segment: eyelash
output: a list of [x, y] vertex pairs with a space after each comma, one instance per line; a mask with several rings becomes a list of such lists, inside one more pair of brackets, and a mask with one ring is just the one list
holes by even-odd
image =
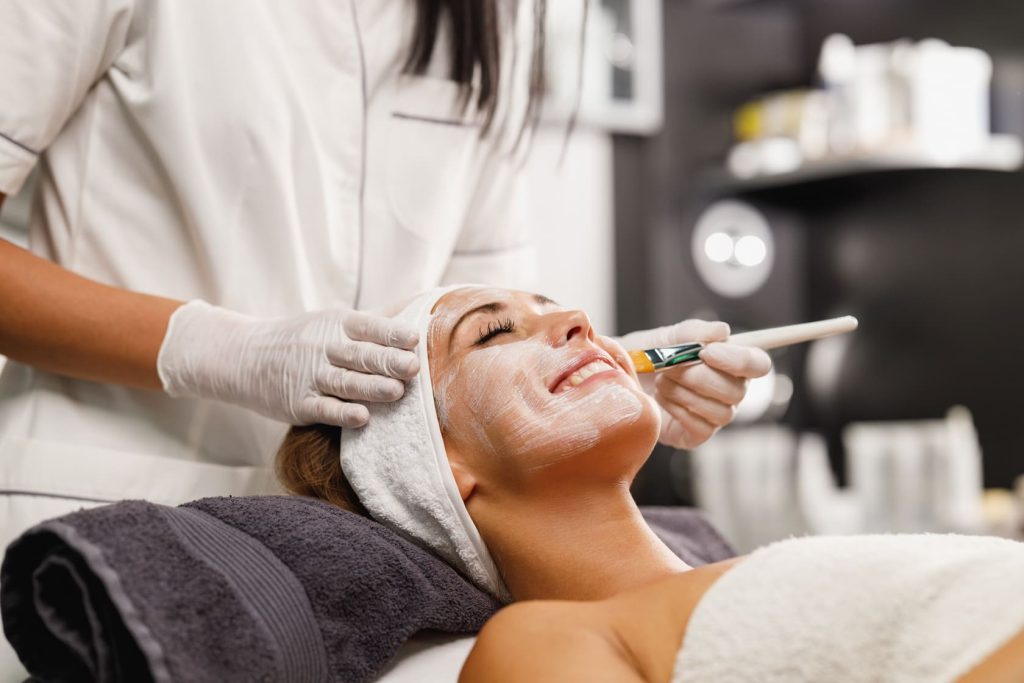
[[510, 333], [515, 330], [515, 324], [513, 320], [509, 319], [505, 319], [500, 321], [491, 321], [488, 325], [486, 331], [482, 331], [476, 345], [483, 345], [491, 340], [501, 334]]

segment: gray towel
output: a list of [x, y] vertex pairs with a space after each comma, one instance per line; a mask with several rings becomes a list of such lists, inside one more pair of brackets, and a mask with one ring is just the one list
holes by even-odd
[[[440, 560], [377, 523], [316, 500], [294, 497], [207, 498], [176, 509], [134, 500], [82, 511], [37, 525], [9, 546], [0, 573], [0, 605], [5, 633], [29, 671], [40, 681], [367, 681], [375, 678], [405, 640], [420, 630], [475, 633], [500, 605]], [[686, 509], [650, 508], [643, 511], [654, 529], [684, 560], [694, 566], [731, 556], [731, 549], [698, 513]]]
[[664, 506], [650, 506], [640, 508], [645, 520], [658, 537], [679, 557], [691, 567], [695, 567], [720, 561], [734, 557], [736, 553], [732, 547], [706, 519], [698, 509]]
[[176, 509], [134, 500], [72, 514], [36, 526], [9, 547], [0, 575], [0, 599], [5, 633], [31, 674], [41, 680], [156, 681], [364, 681], [372, 679], [408, 637], [424, 628], [456, 634], [475, 632], [499, 606], [437, 558], [376, 523], [316, 500], [293, 497], [207, 498]]

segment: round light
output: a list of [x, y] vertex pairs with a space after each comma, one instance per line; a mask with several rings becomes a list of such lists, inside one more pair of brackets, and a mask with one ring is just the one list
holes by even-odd
[[736, 260], [743, 266], [752, 267], [759, 265], [765, 260], [767, 253], [766, 245], [762, 239], [753, 235], [747, 235], [736, 241], [734, 251]]
[[[746, 297], [758, 291], [765, 283], [773, 269], [774, 257], [774, 244], [772, 230], [765, 216], [753, 206], [742, 202], [731, 200], [716, 203], [706, 209], [694, 225], [690, 243], [692, 262], [702, 282], [714, 294], [731, 298]], [[741, 241], [749, 237], [756, 237], [756, 243], [751, 240]]]
[[715, 232], [708, 236], [705, 241], [704, 248], [705, 255], [712, 261], [716, 263], [725, 263], [733, 257], [735, 245], [732, 237], [724, 232]]

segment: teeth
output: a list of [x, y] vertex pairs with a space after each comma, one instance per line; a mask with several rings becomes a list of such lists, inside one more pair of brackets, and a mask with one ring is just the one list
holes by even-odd
[[588, 378], [594, 374], [606, 371], [613, 367], [607, 361], [601, 360], [596, 360], [578, 369], [563, 382], [558, 389], [556, 393], [562, 393], [574, 387], [578, 386]]

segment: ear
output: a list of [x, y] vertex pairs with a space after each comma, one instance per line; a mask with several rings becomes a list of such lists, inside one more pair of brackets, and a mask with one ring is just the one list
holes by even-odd
[[461, 461], [460, 459], [449, 456], [450, 467], [459, 491], [461, 497], [464, 502], [472, 495], [477, 485], [477, 479]]

